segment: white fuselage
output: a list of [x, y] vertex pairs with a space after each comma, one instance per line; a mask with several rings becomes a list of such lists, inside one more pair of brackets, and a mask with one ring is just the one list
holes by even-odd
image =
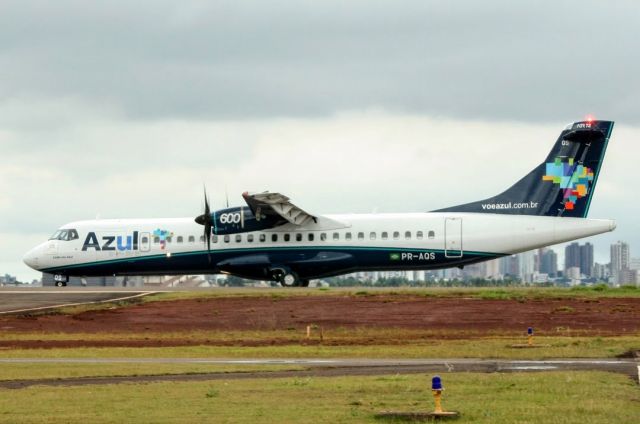
[[362, 270], [387, 269], [429, 269], [463, 265], [611, 231], [616, 227], [613, 220], [514, 215], [467, 213], [402, 213], [398, 214], [373, 214], [327, 215], [305, 226], [283, 225], [272, 229], [213, 237], [209, 255], [202, 232], [203, 228], [190, 218], [160, 219], [123, 219], [80, 221], [64, 225], [61, 230], [76, 230], [77, 238], [69, 240], [48, 240], [25, 254], [25, 262], [34, 269], [68, 275], [133, 275], [230, 272], [259, 279], [259, 274], [242, 274], [242, 263], [255, 267], [261, 260], [257, 255], [280, 255], [269, 259], [285, 266], [295, 263], [302, 273], [307, 273], [312, 278]]

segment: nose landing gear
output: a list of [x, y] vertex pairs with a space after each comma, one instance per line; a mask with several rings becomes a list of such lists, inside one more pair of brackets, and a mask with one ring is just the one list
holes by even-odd
[[68, 276], [60, 274], [55, 274], [54, 277], [54, 285], [57, 287], [66, 287], [69, 280]]

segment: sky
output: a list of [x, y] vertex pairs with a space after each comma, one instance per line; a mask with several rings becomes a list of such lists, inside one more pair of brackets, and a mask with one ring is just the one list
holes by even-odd
[[22, 263], [22, 255], [65, 223], [79, 219], [196, 216], [202, 212], [202, 189], [205, 184], [216, 208], [224, 206], [226, 191], [232, 204], [241, 205], [243, 191], [278, 191], [312, 213], [420, 212], [485, 198], [501, 192], [543, 160], [565, 124], [588, 116], [617, 121], [589, 215], [618, 221], [616, 232], [593, 237], [598, 262], [609, 262], [609, 244], [619, 239], [630, 243], [632, 256], [640, 256], [640, 234], [637, 171], [631, 160], [640, 156], [640, 59], [637, 53], [640, 36], [640, 5], [633, 1], [600, 2], [594, 1], [350, 1], [109, 1], [0, 1], [0, 271], [27, 280], [40, 276]]

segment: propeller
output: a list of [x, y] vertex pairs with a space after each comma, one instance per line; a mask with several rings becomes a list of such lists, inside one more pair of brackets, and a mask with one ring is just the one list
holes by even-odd
[[211, 217], [210, 209], [207, 197], [206, 189], [205, 187], [204, 192], [205, 209], [203, 214], [195, 218], [195, 222], [199, 224], [204, 226], [204, 234], [207, 245], [207, 250], [209, 264], [211, 262], [210, 248], [211, 242], [211, 230], [213, 225], [213, 221]]

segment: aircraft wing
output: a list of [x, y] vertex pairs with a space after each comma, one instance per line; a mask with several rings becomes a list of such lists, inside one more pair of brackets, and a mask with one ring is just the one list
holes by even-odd
[[283, 194], [267, 192], [251, 194], [244, 192], [243, 197], [254, 214], [259, 219], [262, 217], [280, 217], [292, 224], [302, 226], [312, 223], [317, 223], [317, 217], [308, 213], [290, 202], [289, 198]]

